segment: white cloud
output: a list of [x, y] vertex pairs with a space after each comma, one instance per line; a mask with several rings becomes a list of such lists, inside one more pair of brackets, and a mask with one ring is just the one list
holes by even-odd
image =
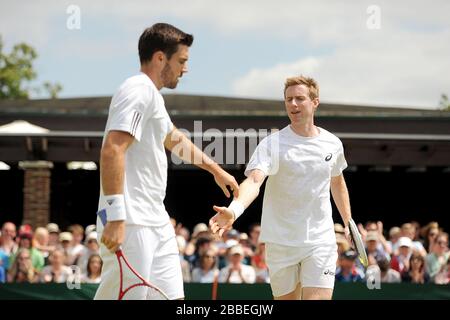
[[[436, 106], [441, 93], [448, 93], [450, 68], [448, 56], [450, 55], [448, 15], [450, 11], [450, 1], [438, 0], [432, 2], [416, 1], [363, 0], [359, 1], [314, 1], [282, 0], [278, 1], [242, 0], [215, 1], [205, 0], [180, 1], [174, 0], [157, 1], [135, 0], [131, 2], [99, 0], [71, 0], [55, 1], [47, 0], [42, 1], [3, 1], [0, 13], [0, 28], [6, 46], [23, 41], [32, 44], [41, 54], [57, 53], [64, 57], [67, 51], [82, 58], [112, 56], [120, 52], [136, 50], [136, 37], [142, 29], [158, 21], [166, 21], [186, 30], [206, 30], [210, 35], [223, 38], [227, 45], [220, 60], [227, 59], [227, 50], [253, 50], [241, 45], [248, 39], [265, 42], [269, 49], [273, 40], [281, 44], [280, 52], [292, 49], [298, 50], [298, 57], [287, 61], [275, 54], [263, 67], [256, 68], [250, 64], [238, 67], [242, 74], [231, 84], [223, 83], [216, 93], [228, 96], [227, 88], [231, 88], [234, 95], [279, 98], [285, 77], [300, 72], [313, 75], [320, 81], [323, 100], [353, 103], [394, 104], [431, 107]], [[58, 41], [65, 27], [67, 16], [66, 9], [71, 3], [81, 8], [81, 32]], [[381, 11], [381, 30], [369, 31], [366, 26], [368, 15], [365, 9], [372, 4], [378, 5]], [[240, 47], [236, 47], [234, 39], [239, 39]], [[302, 52], [297, 48], [306, 48], [308, 53]], [[217, 69], [222, 73], [230, 71]], [[43, 70], [49, 66], [42, 65]]]
[[[242, 96], [281, 99], [282, 95], [280, 90], [286, 77], [295, 74], [304, 74], [312, 76], [319, 81], [322, 101], [341, 103], [420, 107], [433, 109], [437, 108], [441, 93], [448, 93], [450, 82], [450, 61], [448, 57], [450, 53], [450, 28], [434, 27], [423, 29], [407, 28], [395, 23], [385, 23], [380, 30], [366, 30], [356, 38], [342, 39], [342, 43], [335, 46], [329, 54], [306, 58], [299, 53], [299, 58], [289, 63], [277, 63], [266, 68], [252, 68], [233, 82], [232, 90], [235, 95]], [[426, 25], [427, 21], [421, 18], [417, 25]], [[428, 21], [430, 26], [434, 23], [430, 17]]]

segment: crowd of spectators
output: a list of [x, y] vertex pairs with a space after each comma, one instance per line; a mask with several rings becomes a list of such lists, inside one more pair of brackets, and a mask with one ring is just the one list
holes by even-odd
[[63, 283], [67, 281], [74, 281], [77, 277], [83, 283], [99, 283], [102, 264], [102, 260], [98, 254], [99, 246], [94, 225], [90, 225], [85, 228], [77, 224], [72, 225], [62, 232], [57, 224], [51, 222], [45, 227], [38, 227], [34, 229], [29, 225], [21, 225], [18, 229], [13, 222], [6, 222], [2, 225], [0, 237], [0, 282], [19, 283], [23, 282], [34, 283], [40, 282], [45, 283]]
[[[369, 267], [364, 269], [345, 234], [344, 228], [341, 224], [335, 223], [335, 231], [338, 256], [336, 274], [336, 281], [347, 282], [365, 282], [369, 274], [378, 276], [381, 282], [396, 283], [402, 282], [448, 284], [450, 277], [448, 234], [441, 229], [436, 221], [421, 227], [417, 222], [410, 222], [384, 230], [382, 222], [368, 222], [364, 225], [358, 225], [362, 237], [366, 244], [366, 249], [369, 260]], [[2, 225], [0, 237], [0, 283], [9, 282], [48, 283], [52, 282], [61, 283], [72, 280], [76, 276], [84, 283], [100, 283], [101, 276], [102, 261], [98, 253], [99, 247], [95, 225], [90, 225], [85, 228], [77, 224], [70, 226], [63, 232], [55, 222], [35, 229], [28, 225], [18, 227], [9, 221]], [[210, 283], [216, 281], [223, 283], [270, 283], [268, 268], [265, 262], [265, 244], [258, 241], [261, 228], [259, 224], [252, 224], [247, 233], [233, 229], [225, 233], [223, 238], [219, 239], [211, 234], [207, 225], [203, 223], [197, 224], [192, 231], [172, 219], [178, 245], [184, 282]]]

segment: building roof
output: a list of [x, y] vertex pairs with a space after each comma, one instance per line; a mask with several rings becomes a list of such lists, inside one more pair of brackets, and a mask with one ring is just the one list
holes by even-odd
[[[199, 115], [204, 116], [285, 116], [283, 100], [252, 99], [210, 96], [167, 94], [163, 96], [170, 115], [191, 116]], [[89, 97], [87, 98], [47, 99], [25, 100], [0, 100], [0, 113], [7, 113], [28, 114], [32, 113], [63, 114], [75, 114], [106, 115], [112, 97]], [[316, 113], [317, 117], [327, 116], [340, 117], [338, 116], [375, 117], [450, 117], [450, 112], [446, 111], [411, 108], [387, 107], [359, 105], [351, 105], [327, 103], [321, 103]]]

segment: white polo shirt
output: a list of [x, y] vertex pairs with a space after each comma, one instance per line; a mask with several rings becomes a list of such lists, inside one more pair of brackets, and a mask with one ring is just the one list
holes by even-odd
[[[150, 78], [142, 72], [125, 80], [113, 97], [111, 102], [103, 142], [109, 131], [114, 130], [127, 132], [133, 136], [135, 140], [126, 152], [125, 161], [124, 190], [126, 213], [126, 223], [145, 226], [161, 226], [169, 222], [169, 216], [165, 209], [163, 202], [166, 192], [168, 163], [164, 145], [164, 141], [168, 133], [173, 129], [173, 125], [165, 107], [163, 97]], [[103, 190], [100, 191], [99, 210], [106, 207], [103, 195]]]
[[295, 133], [290, 125], [277, 132], [272, 134], [261, 141], [255, 150], [245, 171], [247, 177], [252, 169], [259, 169], [269, 176], [266, 185], [263, 204], [260, 241], [299, 247], [326, 244], [335, 244], [334, 224], [332, 218], [332, 208], [330, 200], [330, 185], [331, 177], [340, 175], [347, 165], [344, 155], [342, 142], [335, 135], [319, 127], [319, 135], [314, 137], [303, 137]]

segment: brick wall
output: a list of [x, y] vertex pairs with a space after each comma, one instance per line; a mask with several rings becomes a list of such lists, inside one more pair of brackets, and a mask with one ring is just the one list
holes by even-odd
[[49, 221], [50, 211], [50, 196], [51, 170], [53, 167], [53, 163], [46, 161], [24, 161], [19, 163], [20, 168], [25, 169], [24, 178], [24, 186], [23, 190], [24, 204], [23, 209], [24, 207], [23, 219], [22, 224], [29, 224], [34, 228], [42, 226], [45, 227]]

